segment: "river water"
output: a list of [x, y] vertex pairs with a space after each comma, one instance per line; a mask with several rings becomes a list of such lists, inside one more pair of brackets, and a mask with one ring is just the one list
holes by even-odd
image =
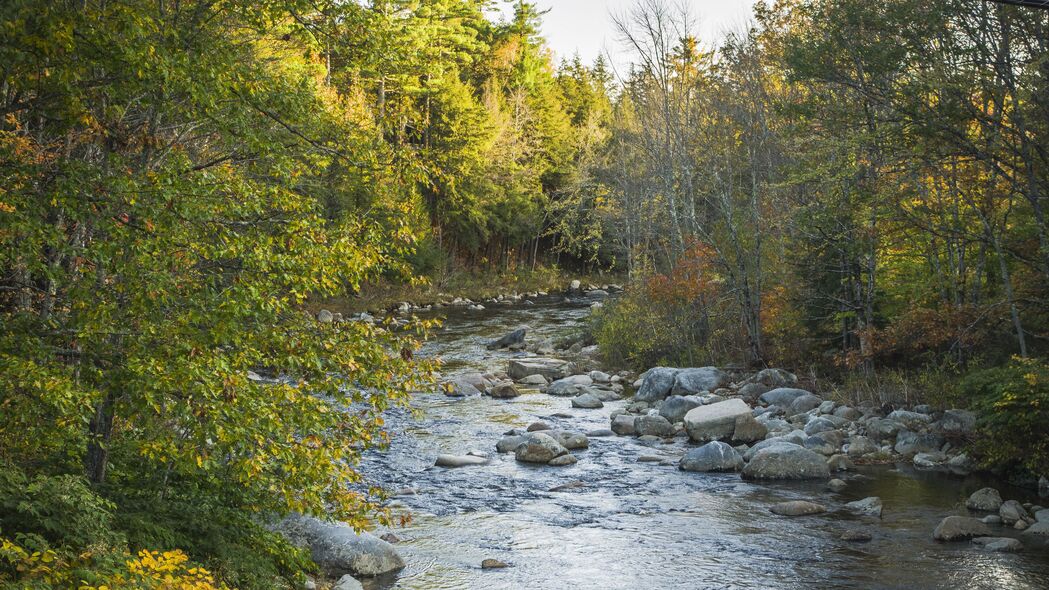
[[[966, 513], [964, 502], [970, 493], [988, 484], [998, 488], [1006, 499], [1037, 501], [1029, 492], [986, 479], [917, 471], [907, 465], [867, 467], [847, 477], [848, 487], [843, 493], [829, 492], [822, 483], [755, 484], [742, 481], [737, 474], [681, 473], [675, 464], [688, 445], [681, 437], [672, 444], [644, 445], [632, 437], [591, 438], [589, 450], [574, 451], [580, 462], [568, 467], [529, 466], [494, 451], [502, 432], [542, 419], [555, 427], [585, 432], [609, 427], [609, 413], [625, 404], [617, 401], [596, 410], [572, 409], [569, 399], [527, 391], [513, 401], [478, 398], [450, 399], [439, 393], [417, 395], [411, 411], [397, 410], [388, 420], [395, 439], [388, 451], [370, 454], [363, 465], [366, 474], [389, 489], [403, 491], [392, 502], [396, 514], [412, 514], [410, 524], [393, 530], [408, 567], [394, 576], [364, 581], [368, 589], [753, 589], [836, 588], [1049, 589], [1049, 547], [1030, 545], [1020, 554], [987, 553], [967, 543], [945, 544], [932, 541], [932, 530], [945, 515]], [[440, 310], [448, 319], [422, 353], [442, 357], [444, 377], [462, 372], [504, 369], [515, 353], [485, 351], [484, 343], [521, 325], [528, 325], [530, 340], [573, 333], [586, 321], [589, 302], [546, 298], [534, 304], [474, 311], [457, 308]], [[829, 507], [826, 515], [790, 518], [771, 515], [771, 503], [804, 498]], [[449, 469], [432, 466], [439, 453], [464, 454], [472, 449], [490, 454], [489, 465]], [[876, 494], [885, 503], [881, 520], [857, 517], [837, 511], [844, 503]], [[868, 544], [841, 541], [842, 531], [860, 527], [874, 536]], [[480, 562], [491, 557], [512, 565], [505, 569], [481, 570]], [[1019, 536], [1009, 528], [995, 535]]]

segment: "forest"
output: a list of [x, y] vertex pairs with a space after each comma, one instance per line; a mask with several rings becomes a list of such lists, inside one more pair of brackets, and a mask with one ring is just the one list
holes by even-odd
[[[16, 588], [300, 588], [317, 565], [265, 522], [290, 513], [318, 515], [361, 529], [392, 520], [387, 494], [358, 467], [366, 454], [390, 443], [384, 416], [435, 382], [440, 363], [417, 353], [435, 323], [317, 323], [315, 302], [358, 296], [381, 285], [439, 285], [458, 274], [480, 283], [499, 276], [600, 274], [626, 283], [625, 292], [594, 312], [586, 333], [608, 367], [641, 372], [653, 366], [785, 367], [828, 390], [881, 403], [973, 408], [982, 424], [974, 453], [1024, 479], [1049, 472], [1049, 11], [976, 0], [781, 0], [756, 4], [751, 22], [719, 40], [701, 39], [686, 4], [641, 0], [613, 18], [630, 65], [553, 55], [540, 33], [544, 12], [528, 1], [514, 2], [512, 18], [497, 19], [488, 0], [7, 0], [0, 12], [0, 586]], [[258, 376], [290, 376], [274, 384]]]

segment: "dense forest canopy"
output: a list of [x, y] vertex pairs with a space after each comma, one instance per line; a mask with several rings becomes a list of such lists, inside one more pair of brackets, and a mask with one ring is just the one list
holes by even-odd
[[[364, 451], [384, 441], [382, 413], [427, 384], [433, 365], [412, 359], [413, 332], [356, 322], [318, 324], [304, 305], [380, 282], [435, 278], [457, 269], [510, 273], [543, 266], [618, 272], [631, 278], [627, 294], [596, 317], [595, 334], [609, 362], [644, 367], [663, 361], [784, 366], [821, 374], [875, 376], [884, 368], [960, 371], [1046, 355], [1049, 325], [1049, 12], [974, 0], [785, 0], [757, 6], [751, 26], [716, 43], [696, 37], [688, 13], [662, 0], [640, 0], [616, 22], [633, 61], [628, 69], [553, 57], [540, 34], [541, 10], [522, 0], [508, 22], [488, 19], [489, 0], [60, 0], [8, 0], [0, 10], [0, 469], [0, 581], [22, 575], [43, 587], [100, 586], [133, 577], [119, 556], [144, 549], [179, 549], [214, 571], [209, 583], [251, 588], [296, 583], [309, 561], [261, 525], [266, 518], [291, 512], [322, 514], [363, 527], [381, 510], [382, 491], [370, 489], [355, 467]], [[1018, 437], [1028, 434], [1049, 408], [1044, 362], [1024, 360], [996, 382], [1020, 383]], [[1046, 452], [1025, 458], [1029, 469], [1045, 469]], [[277, 384], [260, 382], [252, 372], [286, 377]]]

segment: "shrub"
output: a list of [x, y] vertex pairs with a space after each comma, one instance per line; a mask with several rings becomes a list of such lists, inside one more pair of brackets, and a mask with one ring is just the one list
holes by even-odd
[[1016, 359], [1004, 366], [973, 372], [962, 381], [962, 391], [973, 398], [973, 405], [978, 414], [979, 437], [975, 449], [987, 466], [1019, 467], [1034, 474], [1049, 474], [1049, 440], [1044, 429], [1049, 422], [1049, 365], [1044, 361], [1029, 359]]

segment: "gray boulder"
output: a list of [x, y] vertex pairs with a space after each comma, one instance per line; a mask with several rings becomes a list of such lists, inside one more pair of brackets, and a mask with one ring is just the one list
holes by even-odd
[[619, 414], [612, 418], [610, 429], [616, 434], [622, 436], [632, 435], [635, 434], [635, 416], [628, 414]]
[[642, 384], [635, 396], [635, 400], [651, 403], [663, 400], [669, 395], [675, 384], [675, 378], [680, 369], [661, 367], [656, 367], [649, 370], [644, 374]]
[[646, 415], [644, 416], [638, 416], [634, 421], [634, 427], [635, 433], [639, 436], [655, 436], [665, 438], [672, 437], [674, 433], [673, 425], [664, 417], [657, 415]]
[[593, 383], [592, 379], [587, 375], [575, 375], [556, 380], [550, 383], [546, 390], [547, 394], [560, 397], [570, 397], [579, 395], [585, 392]]
[[515, 449], [515, 459], [521, 462], [546, 464], [555, 458], [568, 453], [567, 449], [550, 436], [542, 432], [533, 432], [527, 436], [523, 442]]
[[826, 418], [820, 417], [809, 421], [805, 426], [804, 431], [806, 434], [813, 435], [828, 431], [835, 430], [837, 427], [834, 422]]
[[576, 408], [587, 409], [595, 409], [603, 407], [603, 401], [595, 395], [591, 393], [586, 393], [572, 399], [572, 406]]
[[978, 511], [997, 512], [999, 511], [1003, 503], [1000, 493], [995, 488], [985, 487], [973, 493], [968, 499], [966, 503], [967, 508]]
[[770, 390], [769, 386], [759, 383], [748, 383], [739, 388], [737, 395], [749, 404], [755, 404], [760, 396]]
[[935, 540], [947, 542], [963, 541], [976, 537], [990, 536], [991, 532], [988, 526], [979, 520], [974, 518], [959, 516], [948, 516], [942, 520], [938, 526], [934, 529], [933, 536]]
[[897, 410], [890, 413], [886, 418], [897, 422], [901, 424], [906, 428], [910, 430], [919, 430], [931, 422], [931, 417], [927, 414], [902, 410]]
[[555, 381], [571, 374], [572, 366], [570, 362], [559, 359], [536, 357], [537, 358], [516, 359], [509, 361], [507, 373], [510, 378], [516, 380], [523, 379], [531, 375], [541, 375], [549, 381]]
[[789, 387], [797, 384], [797, 377], [793, 374], [783, 369], [769, 368], [758, 372], [749, 381], [759, 384], [762, 384], [772, 388]]
[[856, 501], [845, 503], [845, 509], [852, 513], [866, 516], [881, 517], [883, 506], [881, 499], [875, 496]]
[[941, 419], [938, 423], [938, 429], [944, 434], [956, 436], [967, 436], [974, 432], [976, 424], [976, 417], [974, 413], [970, 411], [961, 409], [951, 409], [945, 411]]
[[497, 452], [502, 453], [514, 452], [518, 446], [525, 441], [527, 437], [523, 435], [508, 435], [499, 440], [496, 445]]
[[580, 432], [561, 430], [553, 430], [543, 433], [550, 436], [562, 446], [569, 450], [574, 450], [589, 448], [589, 441], [586, 435]]
[[862, 415], [858, 410], [850, 406], [840, 406], [835, 409], [833, 413], [834, 416], [850, 421], [857, 421]]
[[695, 408], [686, 413], [683, 420], [686, 431], [691, 439], [698, 442], [704, 442], [728, 438], [733, 435], [737, 418], [744, 415], [752, 416], [749, 406], [740, 399], [731, 399], [724, 401]]
[[894, 449], [897, 453], [906, 457], [911, 457], [919, 453], [927, 453], [938, 452], [946, 442], [942, 435], [934, 433], [927, 433], [921, 434], [907, 430], [903, 430], [897, 436], [897, 440]]
[[821, 397], [811, 394], [807, 394], [794, 399], [791, 403], [787, 411], [788, 416], [791, 416], [805, 413], [817, 408], [823, 403], [823, 399]]
[[678, 467], [683, 471], [704, 472], [736, 471], [743, 466], [743, 459], [738, 451], [726, 443], [714, 441], [697, 448], [690, 449], [682, 458]]
[[768, 427], [764, 424], [756, 420], [753, 415], [748, 413], [736, 417], [732, 438], [733, 443], [752, 444], [759, 441], [764, 440], [768, 433]]
[[334, 323], [334, 317], [333, 313], [326, 309], [322, 309], [317, 313], [316, 318], [318, 322], [323, 323]]
[[812, 395], [808, 391], [800, 389], [780, 387], [769, 391], [761, 395], [759, 399], [763, 404], [778, 406], [782, 408], [789, 408], [794, 401], [799, 398], [808, 395]]
[[770, 511], [775, 514], [785, 516], [804, 516], [818, 514], [826, 512], [826, 507], [812, 502], [800, 501], [791, 501], [779, 503], [772, 506]]
[[489, 389], [489, 394], [492, 398], [499, 399], [511, 399], [520, 396], [520, 393], [512, 382], [508, 381], [504, 381], [496, 384]]
[[1021, 503], [1015, 500], [1004, 501], [999, 510], [999, 515], [1005, 525], [1013, 525], [1019, 521], [1032, 521], [1034, 520]]
[[925, 453], [919, 453], [915, 455], [912, 460], [915, 467], [921, 469], [936, 469], [940, 468], [946, 464], [948, 460], [947, 456], [943, 452], [935, 451], [937, 452]]
[[681, 369], [676, 373], [673, 385], [670, 393], [674, 395], [694, 395], [706, 391], [712, 392], [729, 382], [729, 375], [715, 367]]
[[829, 471], [833, 472], [854, 470], [855, 466], [847, 455], [837, 454], [830, 457], [827, 461]]
[[313, 561], [323, 570], [333, 576], [340, 576], [346, 573], [361, 576], [377, 576], [405, 568], [405, 563], [393, 545], [367, 532], [358, 533], [345, 523], [329, 523], [313, 517], [295, 514], [282, 520], [277, 528], [293, 545], [309, 549]]
[[458, 378], [443, 382], [441, 388], [445, 395], [449, 397], [460, 397], [477, 396], [481, 395], [481, 391], [473, 384], [462, 378]]
[[830, 473], [825, 458], [817, 453], [799, 446], [788, 443], [779, 443], [762, 449], [755, 453], [743, 470], [741, 475], [745, 479], [767, 480], [790, 479], [830, 479]]
[[670, 395], [662, 404], [658, 413], [672, 423], [681, 422], [686, 414], [691, 410], [702, 405], [702, 401], [698, 398], [693, 396]]
[[486, 346], [488, 350], [494, 350], [516, 346], [524, 344], [527, 329], [522, 327], [515, 330], [505, 335], [500, 338], [489, 343]]
[[1015, 553], [1023, 550], [1023, 544], [1017, 539], [1006, 537], [977, 537], [972, 539], [972, 543], [986, 551], [995, 552]]
[[363, 585], [356, 579], [349, 575], [343, 575], [332, 588], [332, 590], [364, 590]]
[[1027, 528], [1023, 532], [1024, 535], [1028, 535], [1034, 537], [1049, 538], [1049, 521], [1038, 521]]
[[879, 448], [875, 443], [865, 436], [856, 435], [848, 438], [848, 450], [847, 452], [850, 457], [857, 458], [870, 454], [878, 452]]
[[451, 468], [480, 465], [484, 465], [488, 462], [488, 458], [471, 455], [463, 455], [439, 454], [435, 462], [435, 466]]

